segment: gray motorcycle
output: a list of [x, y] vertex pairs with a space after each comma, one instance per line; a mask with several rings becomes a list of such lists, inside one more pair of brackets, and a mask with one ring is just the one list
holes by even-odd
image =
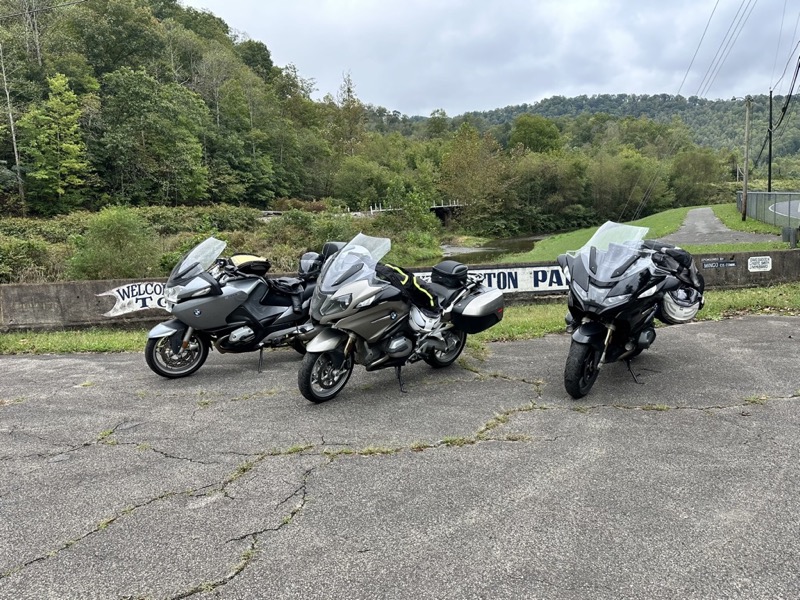
[[435, 369], [450, 366], [463, 351], [468, 335], [488, 329], [502, 319], [504, 307], [502, 292], [484, 287], [482, 274], [470, 274], [466, 266], [455, 261], [444, 261], [433, 268], [431, 281], [424, 286], [436, 298], [440, 311], [433, 313], [411, 302], [408, 293], [379, 274], [379, 262], [391, 249], [391, 240], [359, 234], [324, 264], [311, 301], [310, 314], [315, 328], [314, 337], [308, 343], [298, 375], [298, 386], [303, 396], [311, 402], [320, 403], [334, 398], [345, 386], [356, 364], [363, 365], [368, 372], [394, 366], [402, 389], [401, 366], [422, 360]]
[[156, 326], [149, 332], [145, 353], [146, 364], [158, 375], [168, 378], [179, 378], [193, 374], [204, 364], [212, 347], [221, 353], [235, 353], [259, 351], [259, 371], [263, 363], [263, 348], [290, 346], [300, 353], [305, 353], [305, 344], [313, 327], [309, 322], [309, 307], [316, 280], [325, 258], [344, 245], [333, 242], [326, 244], [322, 254], [311, 252], [304, 254], [300, 261], [298, 277], [269, 278], [267, 274], [271, 266], [266, 258], [244, 254], [236, 254], [226, 258], [220, 258], [227, 243], [211, 236], [186, 254], [173, 269], [165, 286], [165, 298], [168, 311], [175, 317]]

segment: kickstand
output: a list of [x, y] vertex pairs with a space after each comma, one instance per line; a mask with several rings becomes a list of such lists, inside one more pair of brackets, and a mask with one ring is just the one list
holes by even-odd
[[399, 383], [401, 392], [403, 393], [407, 393], [404, 382], [402, 376], [401, 366], [395, 366], [395, 370], [397, 379]]
[[637, 377], [632, 368], [630, 359], [626, 359], [626, 362], [628, 369], [632, 376], [635, 383], [638, 384], [642, 384], [642, 382], [638, 381]]
[[262, 372], [263, 362], [263, 346], [262, 346], [259, 351], [258, 374]]

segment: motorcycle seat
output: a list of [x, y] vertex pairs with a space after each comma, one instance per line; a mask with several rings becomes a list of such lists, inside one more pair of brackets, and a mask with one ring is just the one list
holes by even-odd
[[453, 303], [458, 295], [463, 291], [463, 288], [450, 288], [440, 284], [432, 282], [428, 283], [428, 289], [436, 295], [439, 301], [439, 306], [446, 307]]

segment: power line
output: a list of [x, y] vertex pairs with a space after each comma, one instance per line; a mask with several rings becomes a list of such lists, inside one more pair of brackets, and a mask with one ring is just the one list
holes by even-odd
[[11, 14], [0, 16], [0, 21], [16, 18], [21, 16], [25, 16], [41, 12], [45, 12], [61, 8], [79, 4], [89, 1], [90, 0], [74, 0], [74, 1], [48, 7], [33, 9]]
[[690, 72], [702, 44], [704, 40], [712, 19], [714, 15], [719, 4], [720, 0], [716, 0], [716, 2], [707, 22], [703, 33], [687, 70], [682, 81], [677, 93], [679, 95], [688, 76]]
[[736, 32], [728, 40], [723, 51], [723, 56], [714, 69], [713, 75], [703, 91], [697, 95], [703, 96], [708, 93], [734, 46], [740, 34], [753, 11], [757, 3], [757, 0], [748, 0], [747, 5], [742, 13], [734, 30]]

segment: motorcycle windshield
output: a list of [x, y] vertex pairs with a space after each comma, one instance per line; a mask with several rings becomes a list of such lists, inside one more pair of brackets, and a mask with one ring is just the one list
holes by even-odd
[[329, 260], [325, 263], [319, 279], [318, 289], [325, 293], [330, 293], [343, 285], [366, 279], [371, 282], [376, 278], [376, 267], [378, 263], [391, 249], [391, 241], [387, 238], [376, 238], [359, 233]]
[[167, 282], [168, 286], [180, 285], [202, 273], [212, 266], [217, 258], [221, 255], [227, 244], [223, 241], [217, 239], [213, 237], [209, 237], [184, 255], [184, 256], [173, 269]]
[[632, 226], [608, 221], [600, 227], [585, 245], [577, 251], [570, 253], [578, 260], [583, 263], [594, 278], [599, 281], [611, 281], [618, 278], [641, 257], [642, 241], [648, 232], [648, 228]]

